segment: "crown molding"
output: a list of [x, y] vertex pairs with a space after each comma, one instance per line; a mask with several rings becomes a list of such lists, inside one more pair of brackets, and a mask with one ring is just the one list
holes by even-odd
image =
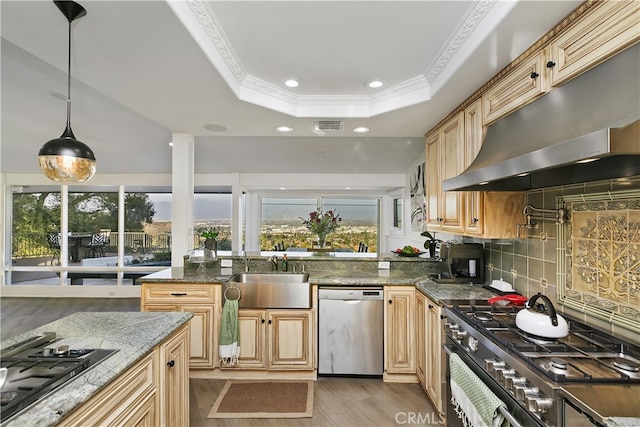
[[[457, 29], [424, 74], [410, 77], [398, 84], [375, 92], [370, 95], [334, 94], [300, 95], [246, 72], [208, 1], [204, 0], [188, 0], [187, 4], [197, 23], [206, 36], [210, 46], [204, 46], [201, 39], [201, 45], [205, 51], [212, 48], [216, 50], [209, 53], [209, 58], [236, 96], [241, 100], [297, 117], [329, 116], [338, 117], [369, 117], [429, 100], [431, 96], [430, 84], [442, 74], [451, 60], [472, 33], [474, 29], [488, 13], [497, 0], [478, 0], [473, 3]], [[194, 34], [194, 21], [174, 7], [174, 11], [188, 30]]]

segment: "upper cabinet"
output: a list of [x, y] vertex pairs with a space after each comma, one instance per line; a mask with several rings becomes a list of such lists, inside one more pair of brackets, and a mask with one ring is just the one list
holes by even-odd
[[426, 142], [426, 178], [427, 220], [427, 227], [432, 230], [440, 230], [452, 232], [461, 232], [463, 224], [462, 211], [462, 192], [441, 192], [441, 181], [456, 176], [463, 171], [464, 152], [460, 149], [464, 142], [464, 113], [459, 113], [448, 121], [435, 132], [428, 136]]
[[524, 192], [442, 192], [442, 181], [460, 174], [473, 163], [482, 145], [487, 127], [500, 119], [534, 101], [564, 83], [628, 47], [640, 41], [640, 0], [599, 0], [584, 2], [502, 71], [495, 76], [453, 111], [435, 127], [428, 132], [426, 138], [426, 168], [427, 228], [432, 231], [442, 230], [462, 235], [486, 238], [516, 238], [516, 224], [523, 221]]
[[531, 102], [546, 93], [547, 87], [545, 74], [546, 66], [545, 55], [541, 52], [517, 66], [482, 95], [482, 99], [484, 114], [484, 125], [488, 125]]
[[551, 42], [547, 50], [548, 54], [546, 65], [550, 70], [549, 77], [551, 86], [558, 86], [584, 72], [624, 49], [640, 41], [640, 1], [611, 1], [601, 2], [587, 10], [582, 18], [560, 34], [556, 39]]

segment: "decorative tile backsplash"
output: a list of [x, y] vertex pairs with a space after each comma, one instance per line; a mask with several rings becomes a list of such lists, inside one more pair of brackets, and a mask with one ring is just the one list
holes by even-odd
[[640, 328], [640, 195], [636, 192], [620, 192], [618, 193], [592, 194], [588, 198], [571, 196], [564, 197], [564, 205], [571, 213], [571, 222], [566, 228], [564, 239], [564, 260], [566, 273], [561, 291], [563, 303], [603, 317], [609, 317], [613, 323], [634, 329]]

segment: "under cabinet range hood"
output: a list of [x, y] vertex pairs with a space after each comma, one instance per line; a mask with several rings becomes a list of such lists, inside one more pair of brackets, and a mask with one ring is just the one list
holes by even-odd
[[489, 126], [482, 146], [475, 160], [461, 175], [442, 181], [443, 191], [517, 191], [640, 175], [640, 44], [636, 44], [598, 66]]

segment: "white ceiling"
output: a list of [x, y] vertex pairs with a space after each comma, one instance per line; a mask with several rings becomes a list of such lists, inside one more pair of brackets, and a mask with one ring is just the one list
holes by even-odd
[[[76, 137], [94, 149], [98, 162], [98, 173], [170, 173], [171, 165], [170, 141], [173, 133], [186, 133], [195, 136], [196, 173], [260, 172], [265, 173], [403, 173], [424, 150], [424, 134], [444, 116], [582, 2], [578, 1], [445, 1], [113, 1], [81, 1], [88, 14], [72, 23], [71, 122]], [[1, 170], [7, 173], [38, 173], [37, 154], [43, 143], [61, 135], [66, 120], [67, 21], [52, 1], [0, 1], [1, 26]], [[314, 120], [344, 120], [342, 131], [314, 131]], [[301, 81], [299, 88], [287, 89], [282, 82], [291, 76]], [[380, 78], [386, 85], [379, 89], [368, 89], [364, 82]], [[362, 136], [351, 132], [355, 126], [368, 126], [372, 131]], [[284, 135], [274, 130], [279, 124], [293, 127], [293, 132]]]

